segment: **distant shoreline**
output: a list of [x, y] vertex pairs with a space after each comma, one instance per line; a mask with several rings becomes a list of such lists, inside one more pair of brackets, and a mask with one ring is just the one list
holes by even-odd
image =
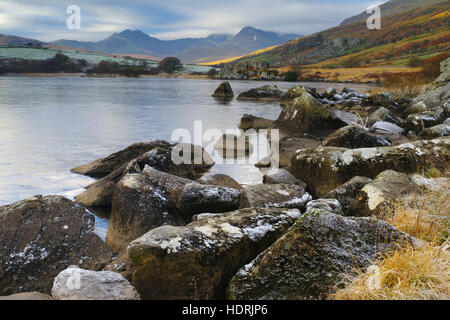
[[213, 79], [205, 75], [176, 74], [170, 75], [171, 74], [148, 75], [142, 75], [135, 77], [129, 77], [120, 75], [108, 74], [89, 75], [85, 73], [6, 73], [4, 74], [0, 74], [0, 77], [76, 77], [99, 78], [149, 78], [153, 77], [170, 78], [174, 78], [197, 79]]

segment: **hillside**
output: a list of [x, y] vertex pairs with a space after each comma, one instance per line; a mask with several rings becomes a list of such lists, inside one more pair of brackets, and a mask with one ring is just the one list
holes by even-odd
[[273, 67], [301, 66], [314, 65], [326, 68], [368, 66], [381, 65], [403, 65], [406, 59], [412, 56], [426, 57], [440, 53], [449, 51], [450, 35], [449, 17], [450, 0], [427, 7], [419, 8], [404, 12], [383, 17], [383, 26], [381, 30], [367, 30], [366, 21], [343, 25], [292, 41], [263, 53], [238, 60], [249, 62], [267, 62]]
[[0, 34], [0, 46], [9, 46], [7, 45], [14, 46], [21, 46], [29, 44], [39, 44], [41, 45], [45, 43], [34, 39], [32, 39], [24, 38], [16, 36]]
[[[447, 0], [392, 0], [380, 5], [382, 17], [403, 12], [415, 9], [417, 8], [424, 7], [439, 3], [445, 2]], [[361, 21], [366, 21], [370, 15], [365, 12], [360, 14], [349, 18], [344, 20], [340, 25], [355, 23]]]
[[96, 42], [86, 42], [70, 40], [60, 40], [52, 42], [52, 44], [67, 47], [114, 54], [134, 54], [155, 56], [160, 58], [168, 56], [175, 56], [187, 63], [195, 63], [230, 58], [236, 56], [241, 56], [260, 49], [281, 44], [293, 39], [300, 37], [300, 35], [286, 34], [281, 34], [273, 32], [260, 30], [252, 27], [244, 27], [237, 35], [233, 36], [225, 34], [213, 34], [205, 38], [190, 38], [171, 40], [161, 40], [150, 36], [138, 30], [133, 31], [127, 30], [120, 33], [116, 33], [104, 40]]

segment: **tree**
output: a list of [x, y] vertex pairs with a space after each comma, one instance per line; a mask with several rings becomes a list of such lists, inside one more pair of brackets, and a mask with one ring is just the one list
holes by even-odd
[[211, 68], [208, 72], [208, 77], [213, 78], [218, 74], [218, 70], [215, 68]]
[[284, 76], [284, 80], [287, 81], [291, 82], [296, 81], [297, 81], [298, 77], [298, 73], [293, 71], [291, 71], [287, 72]]
[[159, 69], [163, 71], [164, 72], [172, 74], [173, 73], [182, 69], [183, 67], [180, 60], [178, 58], [172, 57], [166, 57], [168, 58], [164, 58], [159, 64]]

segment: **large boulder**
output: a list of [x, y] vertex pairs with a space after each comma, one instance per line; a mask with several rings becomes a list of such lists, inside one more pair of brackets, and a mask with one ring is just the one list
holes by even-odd
[[240, 121], [239, 128], [245, 131], [246, 130], [253, 129], [257, 130], [262, 129], [267, 129], [273, 125], [274, 120], [271, 120], [247, 114], [244, 114]]
[[415, 173], [432, 168], [444, 172], [450, 168], [450, 139], [444, 137], [432, 140], [422, 140], [393, 147], [364, 148], [360, 149], [350, 149], [331, 147], [320, 147], [313, 150], [300, 150], [292, 160], [289, 170], [295, 177], [305, 182], [314, 195], [319, 197], [326, 194], [332, 190], [358, 175], [367, 177], [372, 179], [385, 170], [393, 170], [405, 173]]
[[344, 210], [349, 207], [354, 200], [358, 197], [359, 193], [363, 187], [372, 181], [372, 179], [365, 177], [356, 176], [351, 179], [345, 183], [323, 196], [322, 198], [329, 199], [334, 199], [338, 200], [341, 204], [343, 206]]
[[[162, 179], [156, 179], [146, 174], [128, 174], [118, 183], [113, 195], [111, 215], [107, 233], [106, 242], [116, 254], [125, 249], [130, 242], [152, 229], [166, 224], [177, 225], [182, 225], [186, 223], [181, 213], [177, 206], [177, 198], [173, 198], [174, 190], [172, 193], [168, 191], [166, 185]], [[172, 185], [173, 189], [181, 187]], [[178, 181], [182, 185], [185, 181]]]
[[279, 90], [277, 86], [273, 85], [269, 85], [267, 86], [263, 86], [258, 88], [254, 88], [240, 94], [237, 99], [239, 100], [262, 101], [280, 101], [283, 94], [283, 91]]
[[304, 187], [300, 185], [274, 184], [259, 184], [261, 185], [250, 186], [246, 187], [243, 192], [250, 206], [251, 207], [274, 208], [291, 208], [303, 210], [308, 202], [312, 200], [312, 198], [310, 194], [306, 192]]
[[243, 188], [242, 187], [238, 182], [228, 175], [222, 174], [207, 173], [199, 179], [196, 181], [202, 184], [208, 185], [212, 185], [230, 188], [240, 190]]
[[163, 140], [151, 140], [147, 142], [137, 143], [130, 146], [125, 149], [110, 155], [108, 157], [95, 160], [89, 163], [72, 169], [72, 172], [97, 178], [101, 178], [106, 176], [132, 160], [137, 158], [143, 154], [157, 147], [164, 148], [170, 148], [171, 144]]
[[139, 295], [131, 284], [120, 274], [108, 271], [93, 271], [85, 270], [72, 266], [60, 272], [54, 280], [52, 291], [52, 296], [58, 300], [140, 300]]
[[[163, 148], [157, 147], [135, 159], [123, 165], [108, 175], [88, 186], [86, 191], [75, 197], [77, 202], [89, 207], [111, 207], [112, 197], [117, 184], [126, 174], [133, 173], [141, 173], [146, 166], [174, 175], [191, 179], [198, 178], [210, 169], [215, 164], [210, 156], [202, 147], [186, 144], [179, 144], [169, 148]], [[181, 159], [185, 155], [185, 151], [187, 156], [185, 162], [177, 163], [173, 162], [173, 154], [177, 155]], [[196, 164], [194, 160], [196, 155], [202, 155], [202, 159], [200, 163]]]
[[357, 125], [350, 125], [342, 128], [336, 131], [327, 137], [322, 143], [323, 146], [331, 146], [349, 148], [349, 149], [366, 148], [384, 146], [390, 146], [392, 145], [391, 141], [387, 138], [373, 134], [366, 129]]
[[46, 294], [50, 293], [54, 277], [62, 270], [73, 264], [78, 264], [87, 269], [98, 270], [111, 260], [111, 252], [104, 242], [94, 232], [94, 222], [95, 218], [84, 209], [73, 202], [61, 196], [35, 196], [10, 205], [0, 207], [0, 295], [7, 295], [20, 292], [38, 291]]
[[214, 97], [221, 98], [230, 98], [234, 97], [234, 94], [232, 89], [231, 86], [228, 81], [225, 81], [221, 83], [215, 91], [212, 96]]
[[387, 170], [378, 175], [374, 180], [363, 187], [360, 191], [357, 198], [352, 202], [345, 215], [354, 216], [369, 216], [374, 215], [383, 218], [397, 201], [401, 201], [402, 198], [413, 195], [420, 195], [421, 191], [417, 186], [406, 174], [397, 172], [392, 170]]
[[187, 184], [182, 191], [178, 199], [178, 203], [186, 221], [190, 221], [193, 216], [200, 213], [222, 213], [237, 210], [244, 204], [244, 197], [241, 192], [235, 189], [211, 185], [191, 184]]
[[289, 91], [285, 92], [281, 98], [281, 106], [283, 107], [287, 105], [293, 101], [295, 99], [302, 96], [304, 93], [308, 93], [312, 95], [312, 96], [316, 96], [316, 92], [315, 89], [302, 86], [303, 85], [297, 85], [287, 90]]
[[267, 299], [282, 300], [297, 300], [326, 299], [327, 295], [334, 292], [336, 285], [343, 279], [342, 274], [354, 274], [353, 270], [368, 267], [382, 254], [407, 241], [411, 242], [415, 241], [385, 222], [367, 218], [349, 218], [318, 209], [310, 211], [300, 218], [282, 237], [250, 263], [240, 269], [230, 282], [227, 291], [227, 298], [234, 300], [263, 300]]
[[196, 221], [183, 227], [165, 226], [152, 230], [130, 244], [128, 248], [128, 253], [134, 265], [133, 283], [143, 299], [220, 299], [225, 297], [225, 288], [229, 281], [237, 271], [268, 247], [290, 227], [300, 215], [300, 211], [289, 209], [244, 209], [223, 214], [206, 214], [198, 216]]
[[308, 92], [304, 92], [301, 96], [295, 99], [284, 107], [279, 117], [273, 124], [273, 128], [280, 130], [280, 137], [298, 137], [305, 133], [318, 137], [324, 137], [338, 129], [347, 125], [347, 123], [338, 117], [330, 110], [322, 104]]

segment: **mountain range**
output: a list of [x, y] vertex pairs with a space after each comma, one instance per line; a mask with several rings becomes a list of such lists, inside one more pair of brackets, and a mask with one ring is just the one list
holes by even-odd
[[[391, 0], [380, 5], [380, 8], [382, 17], [415, 9], [422, 7], [429, 6], [439, 3], [445, 2], [447, 0]], [[355, 23], [361, 21], [366, 21], [370, 15], [366, 11], [360, 14], [346, 19], [340, 24], [342, 25]]]
[[[437, 54], [450, 52], [450, 1], [416, 0], [392, 0], [382, 5], [385, 10], [382, 21], [382, 28], [378, 30], [369, 30], [361, 15], [350, 18], [339, 26], [294, 40], [259, 54], [246, 57], [236, 60], [250, 62], [265, 62], [276, 68], [285, 67], [297, 67], [306, 65], [330, 68], [383, 65], [404, 65], [406, 60], [413, 56], [423, 58], [428, 58]], [[431, 5], [426, 5], [429, 3], [438, 2]], [[389, 14], [390, 10], [395, 13]]]
[[168, 56], [176, 56], [185, 63], [197, 63], [223, 59], [247, 54], [253, 51], [276, 45], [279, 45], [294, 39], [301, 37], [302, 35], [277, 33], [269, 31], [265, 31], [248, 26], [242, 29], [237, 35], [221, 34], [213, 34], [204, 38], [187, 38], [171, 40], [162, 40], [150, 36], [139, 30], [126, 30], [119, 33], [115, 33], [106, 39], [96, 42], [88, 42], [69, 40], [57, 40], [50, 44], [54, 45], [114, 54], [133, 54], [148, 55], [162, 58]]

